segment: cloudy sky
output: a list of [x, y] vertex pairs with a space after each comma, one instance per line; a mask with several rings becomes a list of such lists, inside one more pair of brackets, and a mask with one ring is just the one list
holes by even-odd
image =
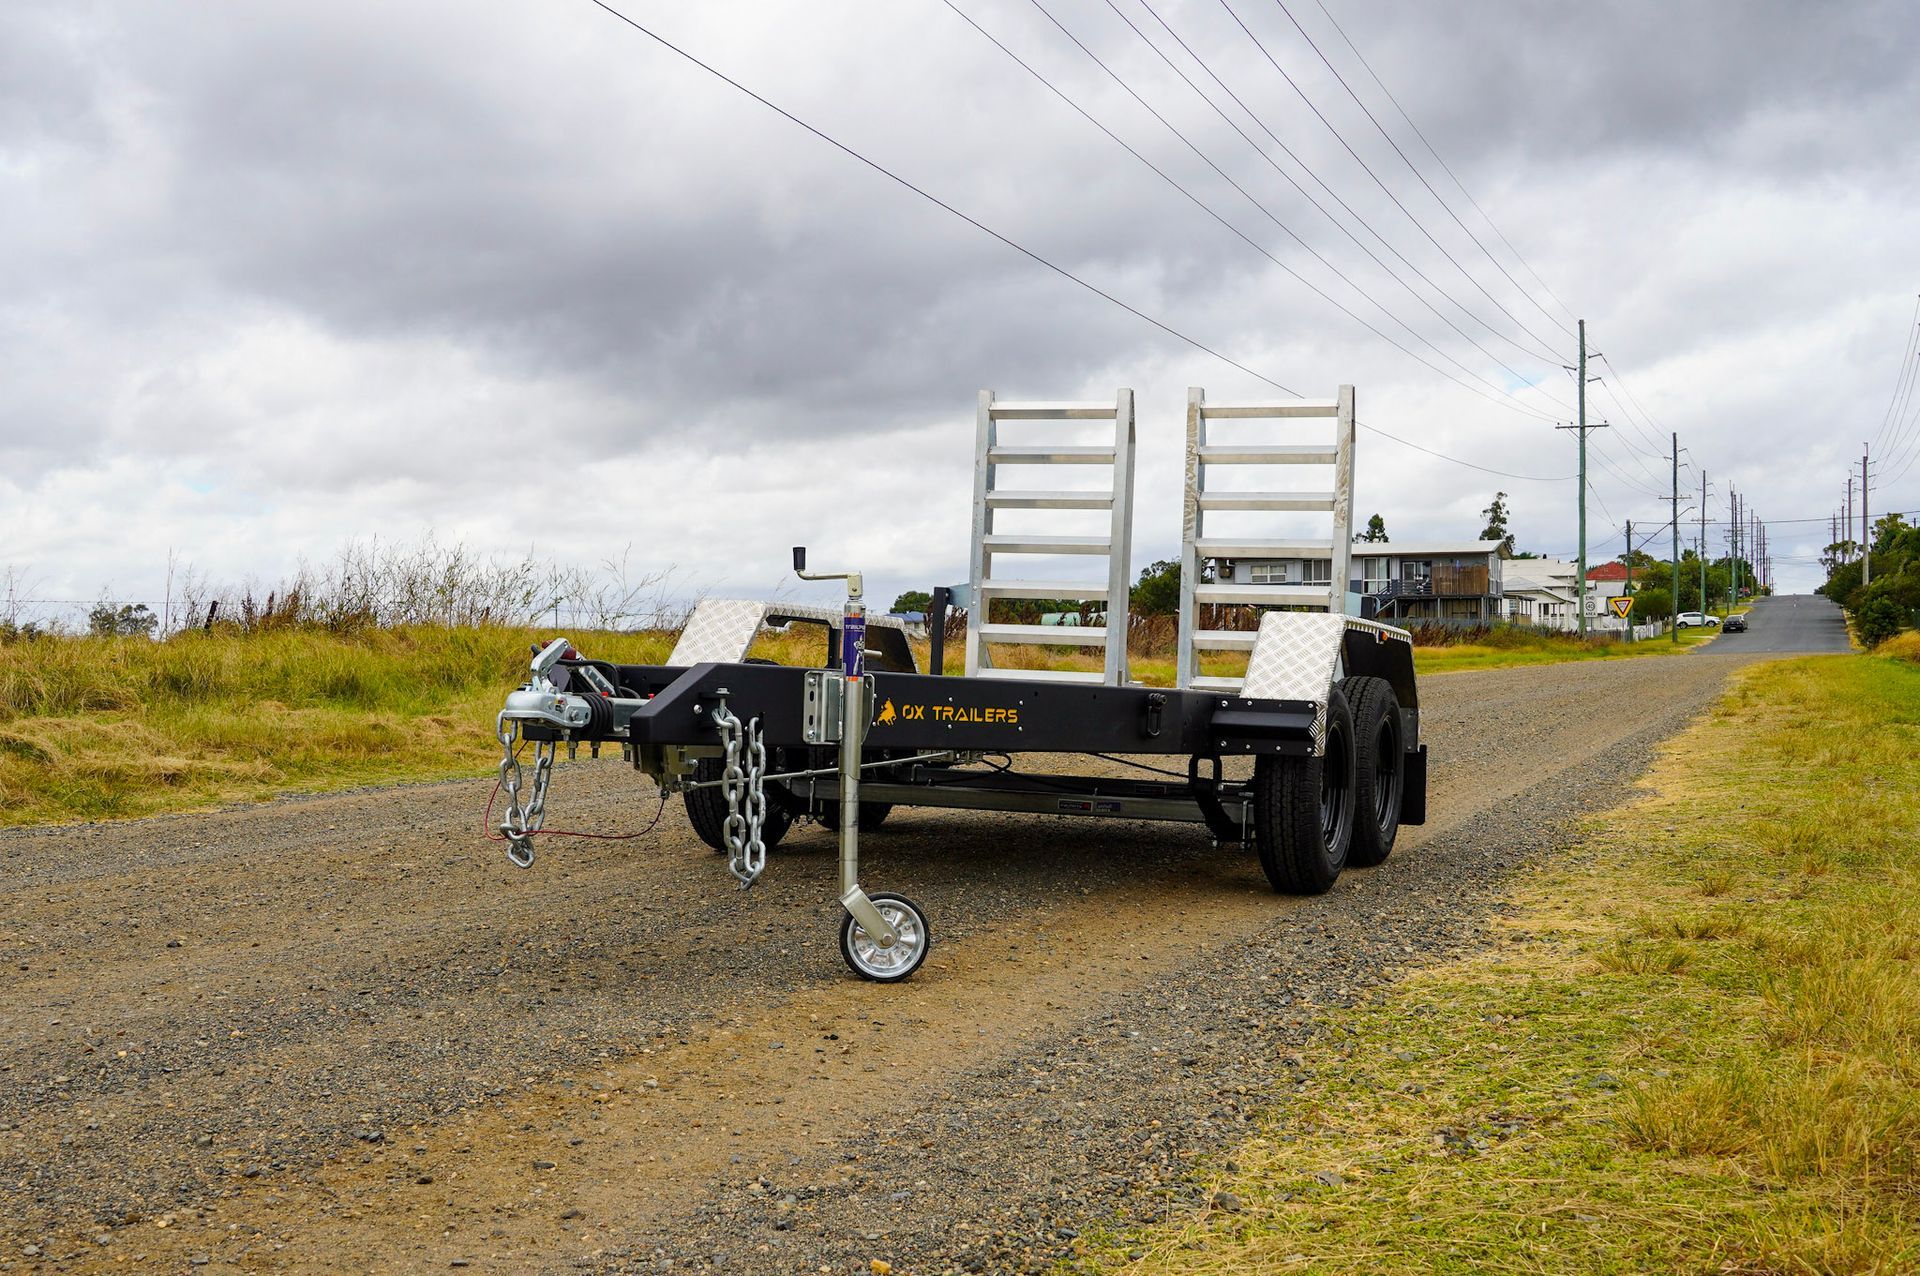
[[1619, 525], [1665, 522], [1665, 434], [1680, 434], [1689, 535], [1703, 468], [1721, 520], [1731, 484], [1770, 520], [1779, 581], [1803, 589], [1861, 443], [1879, 436], [1891, 458], [1875, 508], [1920, 509], [1917, 428], [1889, 419], [1920, 284], [1915, 120], [1920, 120], [1920, 12], [1907, 3], [1432, 3], [1420, 0], [937, 0], [689, 5], [613, 0], [631, 18], [940, 200], [1238, 365], [1207, 355], [1014, 250], [743, 95], [587, 0], [164, 4], [13, 0], [0, 15], [0, 554], [44, 599], [161, 598], [169, 552], [217, 579], [265, 581], [352, 538], [437, 536], [491, 553], [659, 565], [721, 593], [759, 593], [779, 582], [790, 543], [868, 571], [876, 594], [965, 577], [975, 395], [1105, 399], [1130, 386], [1139, 403], [1136, 563], [1177, 545], [1185, 388], [1230, 400], [1305, 394], [1359, 387], [1359, 512], [1382, 512], [1395, 539], [1473, 537], [1491, 494], [1506, 490], [1521, 548], [1570, 554], [1575, 544], [1570, 333], [1584, 317], [1596, 351], [1593, 558], [1620, 552]]

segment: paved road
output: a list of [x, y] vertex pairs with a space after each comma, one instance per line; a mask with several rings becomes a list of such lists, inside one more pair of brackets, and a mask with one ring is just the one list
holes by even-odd
[[[1422, 683], [1422, 727], [1434, 754], [1429, 825], [1407, 830], [1393, 858], [1314, 900], [1275, 897], [1248, 853], [1187, 827], [900, 810], [864, 846], [870, 884], [907, 891], [929, 908], [941, 944], [911, 984], [886, 989], [847, 978], [834, 948], [835, 843], [813, 826], [792, 833], [754, 892], [734, 890], [719, 860], [693, 839], [676, 800], [646, 841], [543, 845], [534, 871], [517, 872], [479, 832], [486, 781], [382, 789], [135, 822], [0, 832], [0, 1270], [151, 1272], [313, 1271], [658, 1272], [665, 1265], [754, 1273], [868, 1270], [873, 1257], [915, 1274], [1044, 1271], [1088, 1222], [1196, 1211], [1187, 1167], [1248, 1137], [1276, 1091], [1320, 1102], [1307, 1068], [1282, 1065], [1313, 1036], [1320, 1005], [1349, 1003], [1365, 985], [1484, 938], [1509, 872], [1564, 845], [1578, 816], [1618, 800], [1659, 741], [1711, 701], [1741, 659], [1720, 653], [1724, 639], [1695, 654], [1442, 675]], [[654, 814], [652, 790], [615, 759], [581, 760], [557, 774], [555, 823], [584, 828], [642, 828]]]
[[1749, 632], [1722, 635], [1708, 648], [1716, 654], [1731, 655], [1810, 653], [1843, 653], [1851, 650], [1842, 611], [1835, 603], [1820, 595], [1783, 595], [1757, 599], [1749, 616]]

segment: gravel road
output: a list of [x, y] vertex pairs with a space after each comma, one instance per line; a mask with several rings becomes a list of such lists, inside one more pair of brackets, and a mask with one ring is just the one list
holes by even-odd
[[[3, 834], [5, 979], [0, 993], [0, 1270], [132, 1270], [839, 1271], [1024, 1271], [1057, 1259], [1090, 1222], [1197, 1209], [1182, 1174], [1194, 1156], [1229, 1148], [1261, 1108], [1313, 1089], [1294, 1054], [1315, 1032], [1316, 1014], [1403, 968], [1484, 940], [1508, 873], [1567, 844], [1575, 817], [1616, 801], [1662, 739], [1709, 702], [1738, 657], [1695, 655], [1446, 675], [1424, 681], [1423, 727], [1434, 757], [1431, 816], [1381, 868], [1348, 874], [1327, 898], [1275, 897], [1250, 856], [1186, 827], [902, 810], [866, 842], [868, 885], [905, 890], [929, 909], [938, 946], [909, 984], [884, 988], [848, 979], [834, 949], [833, 841], [816, 828], [792, 834], [756, 890], [739, 892], [672, 803], [655, 837], [639, 842], [547, 842], [533, 871], [517, 872], [478, 831], [489, 784], [466, 782], [345, 793], [192, 816]], [[561, 768], [554, 822], [578, 828], [638, 828], [655, 812], [650, 788], [613, 760]]]

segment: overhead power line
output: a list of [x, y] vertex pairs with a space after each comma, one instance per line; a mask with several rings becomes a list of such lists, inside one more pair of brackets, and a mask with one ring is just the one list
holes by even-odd
[[[1485, 391], [1440, 368], [1384, 332], [1285, 263], [1111, 129], [952, 1], [942, 0], [950, 10], [1080, 116], [1223, 227], [1298, 282], [1376, 336], [1429, 369], [1481, 397], [1543, 421], [1553, 420], [1552, 416], [1524, 403], [1511, 393], [1481, 377]], [[1305, 241], [1263, 203], [1226, 172], [1177, 127], [1135, 91], [1038, 0], [1031, 0], [1033, 6], [1193, 153], [1333, 275], [1413, 337], [1470, 376], [1479, 376], [1413, 329]], [[1513, 401], [1511, 407], [1496, 395]]]
[[[1302, 397], [1299, 392], [1128, 303], [975, 218], [758, 93], [603, 0], [587, 0], [594, 6], [702, 71], [762, 105], [823, 142], [1041, 266], [1123, 310], [1165, 334], [1292, 397]], [[1485, 466], [1425, 446], [1363, 422], [1357, 422], [1360, 428], [1410, 448], [1463, 467], [1494, 475], [1526, 481], [1553, 482], [1569, 481], [1572, 476], [1523, 474]]]
[[[1198, 96], [1254, 149], [1255, 153], [1406, 292], [1484, 356], [1522, 383], [1528, 384], [1560, 407], [1570, 406], [1545, 391], [1539, 380], [1521, 374], [1483, 345], [1389, 265], [1256, 142], [1112, 0], [1104, 0], [1110, 9]], [[1474, 323], [1530, 359], [1533, 353], [1498, 331], [1432, 279], [1348, 203], [1253, 110], [1147, 0], [1135, 0], [1140, 6], [1273, 144], [1355, 222], [1416, 277]]]
[[1315, 0], [1316, 5], [1362, 67], [1456, 187], [1523, 268], [1570, 319], [1576, 318], [1573, 310], [1556, 294], [1475, 199], [1395, 96], [1373, 69], [1323, 2]]
[[1386, 129], [1289, 9], [1284, 0], [1274, 1], [1306, 42], [1407, 168], [1461, 230], [1486, 257], [1515, 290], [1549, 321], [1557, 326], [1570, 338], [1575, 332], [1545, 308], [1512, 275], [1433, 186]]
[[1915, 369], [1916, 342], [1920, 340], [1920, 296], [1916, 296], [1914, 313], [1909, 322], [1894, 389], [1880, 429], [1874, 437], [1873, 448], [1885, 452], [1888, 431], [1901, 414], [1904, 407], [1904, 394], [1911, 393], [1911, 377]]
[[1519, 329], [1539, 345], [1534, 354], [1550, 361], [1557, 361], [1557, 357], [1551, 353], [1553, 342], [1542, 337], [1516, 315], [1459, 262], [1453, 254], [1405, 204], [1358, 152], [1305, 91], [1285, 69], [1227, 0], [1218, 1], [1265, 59], [1387, 197], [1469, 284], [1475, 288]]

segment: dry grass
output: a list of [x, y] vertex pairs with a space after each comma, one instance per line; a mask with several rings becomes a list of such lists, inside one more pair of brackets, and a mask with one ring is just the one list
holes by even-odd
[[1142, 1272], [1904, 1272], [1920, 1270], [1920, 770], [1920, 671], [1904, 658], [1828, 657], [1754, 668], [1706, 719], [1666, 748], [1644, 793], [1597, 834], [1582, 867], [1543, 873], [1522, 888], [1510, 938], [1529, 939], [1406, 977], [1375, 1000], [1335, 1017], [1258, 1137], [1182, 1192], [1203, 1199], [1226, 1189], [1245, 1202], [1237, 1212], [1186, 1208], [1170, 1224], [1094, 1238], [1083, 1261], [1088, 1270]]

